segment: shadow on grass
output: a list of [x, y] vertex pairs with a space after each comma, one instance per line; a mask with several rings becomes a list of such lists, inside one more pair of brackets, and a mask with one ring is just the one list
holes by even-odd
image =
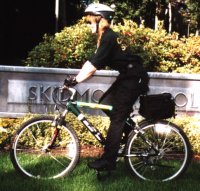
[[172, 190], [181, 191], [186, 191], [190, 190], [195, 191], [199, 191], [199, 187], [200, 185], [199, 181], [200, 175], [200, 163], [195, 163], [193, 162], [185, 174], [181, 178], [171, 181], [163, 183], [157, 182], [151, 182], [143, 181], [134, 176], [130, 175], [130, 173], [126, 168], [124, 162], [119, 162], [117, 170], [115, 171], [108, 177], [103, 181], [99, 181], [96, 176], [96, 172], [87, 167], [87, 162], [94, 159], [89, 158], [85, 159], [81, 159], [80, 162], [73, 172], [68, 176], [59, 179], [53, 180], [38, 180], [29, 178], [25, 178], [19, 175], [15, 170], [12, 165], [8, 154], [4, 154], [0, 156], [0, 191], [31, 191], [35, 190], [40, 191], [49, 191], [47, 190], [56, 191], [105, 191], [103, 190], [110, 191], [124, 191], [122, 190], [129, 191], [135, 190], [140, 191], [155, 191], [159, 190], [166, 191]]

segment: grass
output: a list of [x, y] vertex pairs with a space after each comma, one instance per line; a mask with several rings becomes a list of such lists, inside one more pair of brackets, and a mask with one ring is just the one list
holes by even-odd
[[169, 191], [173, 190], [178, 191], [188, 191], [190, 190], [195, 191], [199, 191], [200, 185], [200, 162], [193, 162], [183, 177], [179, 178], [179, 179], [163, 183], [157, 182], [148, 182], [140, 180], [135, 177], [131, 176], [129, 172], [126, 169], [124, 163], [119, 163], [116, 171], [112, 173], [110, 177], [103, 181], [97, 180], [96, 176], [95, 171], [88, 169], [87, 162], [92, 158], [82, 159], [76, 168], [69, 176], [55, 180], [37, 180], [28, 178], [24, 178], [17, 174], [17, 173], [13, 167], [8, 153], [0, 153], [0, 191], [58, 191], [122, 191], [134, 191], [132, 190], [141, 191]]

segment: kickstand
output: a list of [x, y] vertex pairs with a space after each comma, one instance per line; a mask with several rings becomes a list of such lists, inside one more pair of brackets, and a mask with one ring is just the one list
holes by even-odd
[[103, 181], [107, 179], [107, 176], [108, 178], [111, 174], [111, 171], [105, 171], [107, 170], [103, 171], [99, 171], [97, 170], [96, 172], [97, 178], [99, 181]]

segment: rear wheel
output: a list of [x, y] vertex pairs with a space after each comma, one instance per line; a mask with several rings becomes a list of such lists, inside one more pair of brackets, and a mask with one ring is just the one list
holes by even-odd
[[183, 174], [188, 167], [191, 161], [192, 155], [191, 147], [187, 137], [183, 131], [176, 125], [166, 121], [162, 120], [163, 121], [152, 122], [148, 121], [144, 123], [142, 123], [140, 127], [141, 129], [139, 133], [132, 133], [128, 140], [126, 149], [125, 154], [126, 155], [125, 160], [128, 167], [132, 173], [136, 175], [140, 178], [144, 180], [162, 181], [166, 181], [171, 180], [178, 177]]
[[[63, 176], [71, 172], [75, 167], [79, 159], [80, 155], [80, 148], [78, 139], [77, 135], [74, 130], [67, 125], [59, 126], [55, 127], [52, 123], [53, 123], [54, 118], [50, 116], [41, 116], [29, 120], [23, 124], [14, 137], [14, 140], [12, 144], [11, 154], [10, 152], [12, 162], [16, 170], [22, 174], [29, 177], [38, 178], [45, 178], [43, 179], [52, 178], [58, 178]], [[49, 148], [50, 141], [56, 131], [58, 134], [56, 140], [53, 145]]]

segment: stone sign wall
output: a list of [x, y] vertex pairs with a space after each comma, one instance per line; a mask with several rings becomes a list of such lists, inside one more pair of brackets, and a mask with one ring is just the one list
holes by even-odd
[[[4, 66], [0, 66], [0, 117], [21, 117], [29, 113], [54, 113], [54, 104], [52, 98], [52, 93], [54, 89], [62, 84], [67, 74], [74, 75], [78, 73], [79, 69], [66, 69], [46, 68], [24, 67]], [[196, 114], [200, 112], [200, 75], [192, 74], [155, 73], [149, 73], [150, 77], [150, 90], [149, 94], [153, 94], [166, 92], [170, 92], [175, 98], [178, 113], [185, 113]], [[116, 71], [103, 71], [97, 71], [92, 78], [76, 86], [78, 100], [92, 102], [97, 102], [101, 96], [110, 86], [115, 80], [118, 74]], [[98, 110], [93, 110], [85, 109], [84, 111], [91, 114], [102, 114], [102, 112]], [[137, 110], [139, 104], [138, 102], [133, 106]]]

